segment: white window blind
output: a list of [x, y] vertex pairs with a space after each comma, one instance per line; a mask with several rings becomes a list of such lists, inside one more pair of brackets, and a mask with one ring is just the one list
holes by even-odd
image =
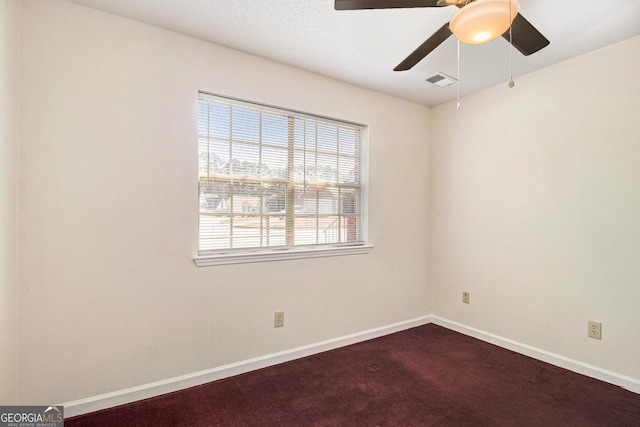
[[367, 181], [365, 131], [364, 126], [208, 94], [200, 92], [198, 116], [199, 236], [199, 255], [216, 254], [227, 252], [296, 248], [302, 247], [323, 249], [329, 246], [366, 244], [366, 189]]

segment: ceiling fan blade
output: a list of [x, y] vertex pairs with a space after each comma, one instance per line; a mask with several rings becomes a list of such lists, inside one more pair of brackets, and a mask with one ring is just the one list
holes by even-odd
[[404, 71], [410, 69], [419, 62], [448, 38], [452, 33], [449, 28], [449, 23], [446, 23], [422, 44], [416, 49], [405, 59], [398, 65], [394, 69], [394, 71]]
[[[530, 55], [549, 45], [550, 41], [543, 35], [527, 20], [519, 13], [515, 18], [512, 24], [512, 42], [513, 46], [526, 56]], [[502, 36], [508, 41], [510, 40], [509, 31], [508, 29]]]
[[438, 7], [438, 0], [336, 0], [334, 5], [336, 10], [350, 10], [373, 9], [402, 8], [431, 7]]

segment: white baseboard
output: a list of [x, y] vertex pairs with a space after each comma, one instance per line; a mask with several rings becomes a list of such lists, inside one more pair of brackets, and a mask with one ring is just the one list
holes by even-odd
[[70, 417], [129, 403], [148, 398], [180, 390], [289, 361], [401, 331], [430, 323], [436, 324], [452, 330], [542, 361], [557, 366], [622, 387], [636, 393], [640, 393], [640, 380], [609, 371], [502, 337], [436, 316], [429, 315], [406, 321], [300, 347], [247, 360], [156, 382], [61, 404], [64, 408], [65, 416]]
[[591, 365], [556, 354], [489, 333], [458, 323], [436, 316], [431, 316], [431, 322], [444, 327], [498, 346], [571, 371], [616, 385], [636, 393], [640, 393], [640, 380], [626, 376]]
[[65, 417], [70, 417], [125, 404], [207, 383], [213, 381], [252, 371], [345, 346], [368, 340], [415, 327], [431, 323], [431, 315], [417, 318], [365, 331], [300, 347], [210, 369], [118, 391], [64, 403], [60, 404], [64, 407]]

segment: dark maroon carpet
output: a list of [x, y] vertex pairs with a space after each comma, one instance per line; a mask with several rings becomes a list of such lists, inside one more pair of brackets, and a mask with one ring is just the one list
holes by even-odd
[[430, 324], [391, 335], [185, 390], [106, 410], [66, 419], [65, 427], [96, 426], [106, 427], [141, 426], [402, 426], [538, 426], [542, 427], [557, 426], [640, 426], [640, 396], [624, 389], [541, 362], [435, 325]]

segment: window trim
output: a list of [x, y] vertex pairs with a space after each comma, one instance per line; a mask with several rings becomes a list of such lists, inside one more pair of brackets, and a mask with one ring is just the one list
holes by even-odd
[[358, 245], [324, 247], [296, 247], [265, 250], [246, 251], [246, 249], [213, 254], [209, 255], [195, 256], [194, 259], [196, 266], [200, 267], [232, 264], [253, 263], [313, 258], [368, 254], [373, 250], [372, 244], [358, 244]]
[[[214, 251], [206, 253], [196, 251], [197, 255], [193, 256], [194, 263], [198, 267], [291, 260], [339, 256], [369, 254], [373, 249], [373, 245], [369, 242], [368, 225], [369, 208], [365, 206], [366, 215], [361, 218], [360, 228], [363, 239], [359, 242], [306, 246], [283, 246], [272, 248], [267, 247], [261, 248], [245, 248]], [[363, 161], [367, 166], [362, 171], [365, 184], [360, 187], [360, 191], [364, 192], [363, 198], [366, 205], [368, 205], [369, 197], [369, 172], [368, 167], [369, 163], [368, 126], [363, 124], [344, 120], [340, 120], [325, 116], [306, 113], [292, 109], [288, 109], [226, 96], [204, 91], [198, 91], [198, 100], [201, 95], [227, 99], [237, 104], [243, 104], [249, 107], [258, 106], [266, 110], [272, 110], [278, 112], [285, 110], [302, 117], [314, 119], [321, 119], [331, 123], [351, 125], [360, 127], [362, 135], [361, 146], [363, 153]]]

